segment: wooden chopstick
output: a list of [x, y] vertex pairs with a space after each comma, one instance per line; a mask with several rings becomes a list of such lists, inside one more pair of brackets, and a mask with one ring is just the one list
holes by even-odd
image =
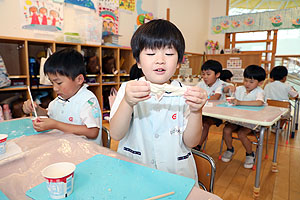
[[171, 192], [167, 193], [156, 196], [146, 199], [144, 200], [154, 200], [158, 199], [171, 195], [172, 195], [176, 192]]

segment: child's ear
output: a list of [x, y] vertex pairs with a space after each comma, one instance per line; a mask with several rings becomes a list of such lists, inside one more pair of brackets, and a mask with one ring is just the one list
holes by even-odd
[[219, 78], [220, 76], [220, 72], [218, 72], [217, 74], [216, 72], [216, 77]]
[[176, 69], [178, 69], [180, 67], [180, 63], [178, 62]]
[[258, 85], [261, 86], [263, 85], [264, 81], [265, 80], [258, 82]]
[[84, 82], [84, 78], [83, 74], [81, 74], [77, 76], [76, 79], [80, 85], [81, 84]]
[[142, 68], [139, 62], [137, 62], [137, 66], [139, 69], [143, 69]]

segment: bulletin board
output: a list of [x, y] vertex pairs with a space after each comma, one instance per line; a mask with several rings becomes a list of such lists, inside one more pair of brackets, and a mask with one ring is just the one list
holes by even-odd
[[206, 60], [215, 60], [221, 63], [223, 68], [223, 69], [227, 69], [231, 71], [233, 73], [232, 82], [237, 82], [235, 83], [241, 84], [243, 81], [243, 72], [246, 67], [250, 65], [256, 65], [261, 66], [261, 60], [262, 56], [261, 53], [241, 53], [237, 54], [214, 54], [206, 55]]

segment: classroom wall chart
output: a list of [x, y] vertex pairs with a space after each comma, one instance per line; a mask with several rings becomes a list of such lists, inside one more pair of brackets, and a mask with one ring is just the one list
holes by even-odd
[[247, 14], [231, 16], [224, 16], [212, 18], [212, 24], [211, 29], [212, 33], [218, 34], [222, 33], [241, 32], [265, 30], [284, 29], [291, 29], [300, 28], [300, 7], [296, 7], [298, 8], [294, 8], [279, 10], [271, 11], [256, 13]]
[[62, 30], [63, 25], [64, 21], [63, 20], [63, 5], [64, 4], [55, 2], [52, 0], [20, 0], [21, 10], [22, 14], [21, 16], [21, 20], [22, 28], [25, 29], [39, 30], [48, 31], [58, 31]]

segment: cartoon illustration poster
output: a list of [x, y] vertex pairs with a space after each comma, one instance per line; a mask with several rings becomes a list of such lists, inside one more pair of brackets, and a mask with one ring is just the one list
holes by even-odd
[[119, 0], [119, 8], [122, 9], [133, 12], [135, 11], [135, 0]]
[[142, 9], [142, 2], [143, 4], [142, 0], [137, 0], [136, 4], [137, 14], [139, 16], [137, 16], [135, 29], [139, 26], [150, 21], [154, 18], [153, 13], [146, 11]]
[[96, 6], [94, 5], [98, 5], [95, 3], [98, 1], [94, 0], [65, 0], [65, 3], [68, 3], [73, 4], [79, 6], [86, 7], [91, 9], [96, 10]]
[[118, 34], [119, 18], [119, 0], [99, 0], [99, 16], [102, 17], [103, 21], [103, 31], [104, 35], [107, 34], [107, 35], [112, 33], [114, 34]]
[[58, 31], [62, 30], [63, 24], [63, 4], [61, 3], [56, 3], [52, 1], [54, 0], [20, 0], [21, 1], [22, 15], [22, 20], [21, 24], [23, 29], [41, 30], [46, 31]]

